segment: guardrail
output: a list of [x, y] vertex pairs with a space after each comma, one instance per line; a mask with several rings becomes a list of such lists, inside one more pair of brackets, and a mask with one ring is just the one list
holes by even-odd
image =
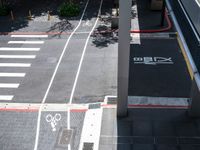
[[188, 47], [184, 36], [175, 15], [170, 2], [169, 0], [164, 0], [166, 1], [166, 5], [173, 21], [175, 27], [177, 31], [182, 45], [187, 58], [192, 71], [192, 80], [193, 78], [192, 85], [190, 99], [190, 106], [189, 115], [195, 117], [200, 117], [200, 76], [197, 68], [192, 56]]
[[194, 33], [199, 43], [200, 46], [200, 36], [199, 38], [200, 32], [200, 6], [199, 2], [196, 0], [178, 0], [178, 2], [184, 13], [188, 21], [191, 26]]
[[[197, 39], [199, 43], [200, 46], [200, 40], [199, 33], [196, 31], [199, 30], [195, 28], [198, 26], [193, 22], [192, 22], [190, 18], [193, 16], [189, 17], [188, 14], [185, 9], [183, 5], [180, 0], [177, 0], [183, 12], [187, 19], [187, 20], [189, 23], [191, 27], [193, 32], [195, 35], [195, 36]], [[192, 12], [195, 13], [196, 16], [200, 15], [198, 13], [200, 12], [200, 8], [198, 12]], [[191, 1], [188, 3], [195, 3], [193, 2], [197, 3], [195, 1]], [[190, 7], [190, 12], [192, 9], [192, 7], [191, 9]], [[191, 7], [194, 6], [193, 4]], [[195, 8], [193, 8], [193, 9], [197, 9]], [[196, 27], [194, 26], [195, 24], [196, 26]], [[192, 15], [191, 12], [190, 14]]]

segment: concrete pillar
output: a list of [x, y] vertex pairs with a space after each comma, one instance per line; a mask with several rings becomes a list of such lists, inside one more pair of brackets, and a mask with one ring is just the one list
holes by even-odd
[[192, 117], [200, 117], [200, 77], [198, 73], [196, 73], [195, 75], [194, 73], [193, 84], [192, 82], [191, 96], [190, 107], [189, 111], [189, 115]]
[[118, 117], [122, 117], [127, 115], [127, 109], [128, 89], [128, 85], [129, 69], [129, 65], [130, 45], [130, 38], [131, 18], [131, 10], [132, 0], [119, 0], [119, 39], [118, 44], [119, 42], [118, 49], [118, 91], [117, 97], [118, 95], [117, 104], [117, 113]]

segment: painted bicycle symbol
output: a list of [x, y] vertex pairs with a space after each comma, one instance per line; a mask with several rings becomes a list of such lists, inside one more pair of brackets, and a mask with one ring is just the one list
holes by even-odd
[[50, 114], [49, 113], [46, 117], [46, 120], [49, 124], [50, 122], [51, 128], [52, 126], [52, 131], [56, 131], [56, 128], [57, 122], [61, 120], [61, 114], [57, 113], [53, 116]]

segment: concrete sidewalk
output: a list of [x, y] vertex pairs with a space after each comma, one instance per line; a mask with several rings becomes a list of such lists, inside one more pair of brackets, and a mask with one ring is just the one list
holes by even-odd
[[189, 117], [186, 109], [128, 109], [128, 117], [122, 118], [116, 118], [116, 108], [104, 108], [103, 113], [101, 133], [99, 150], [111, 149], [114, 150], [200, 150], [200, 119], [194, 118]]

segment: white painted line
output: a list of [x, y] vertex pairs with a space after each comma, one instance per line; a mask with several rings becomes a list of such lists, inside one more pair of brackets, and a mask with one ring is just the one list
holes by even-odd
[[0, 58], [11, 58], [24, 59], [32, 59], [36, 58], [36, 55], [0, 55]]
[[0, 47], [0, 51], [38, 51], [41, 49], [39, 48], [19, 48], [5, 47]]
[[4, 101], [8, 101], [12, 100], [14, 96], [12, 95], [0, 95], [0, 100]]
[[9, 41], [8, 44], [44, 44], [44, 41]]
[[101, 13], [101, 9], [103, 1], [104, 0], [101, 0], [101, 1], [99, 9], [97, 18], [94, 25], [87, 38], [85, 43], [81, 58], [79, 64], [78, 68], [74, 82], [72, 90], [70, 97], [69, 103], [71, 104], [74, 96], [74, 94], [76, 87], [78, 79], [82, 65], [86, 50], [89, 40], [89, 39], [95, 28], [99, 19], [99, 17]]
[[0, 63], [0, 67], [30, 67], [31, 65], [32, 64], [24, 63]]
[[0, 77], [23, 77], [27, 74], [24, 73], [0, 73]]
[[[96, 20], [91, 31], [90, 32], [86, 40], [83, 51], [81, 57], [78, 68], [74, 82], [72, 90], [70, 97], [69, 104], [71, 104], [73, 100], [74, 94], [76, 87], [80, 72], [82, 65], [86, 50], [89, 40], [89, 39], [95, 28], [98, 22], [100, 14], [101, 14], [101, 11], [103, 0], [101, 0], [100, 5], [98, 12], [98, 15]], [[96, 129], [91, 131], [96, 134], [94, 136], [94, 150], [98, 150], [100, 131], [99, 129], [98, 131], [98, 124], [96, 128]], [[87, 141], [87, 136], [84, 136], [81, 143], [80, 144], [79, 150], [82, 150], [83, 144], [83, 142]], [[67, 116], [68, 120], [67, 121], [68, 127], [70, 130], [70, 111], [69, 109]], [[87, 134], [84, 132], [90, 131], [92, 130], [84, 129], [86, 130], [81, 134], [83, 135]], [[97, 125], [98, 123], [101, 127], [101, 122], [99, 122], [99, 120], [102, 121], [97, 117], [98, 118]], [[92, 118], [87, 117], [89, 118], [89, 120], [91, 119], [92, 121]], [[68, 148], [70, 148], [70, 145], [68, 145]], [[101, 115], [103, 114], [101, 113], [100, 113]], [[91, 140], [89, 139], [88, 139], [89, 141]], [[85, 125], [85, 120], [84, 123]], [[95, 136], [98, 135], [97, 137]], [[87, 128], [86, 126], [85, 128]], [[99, 132], [99, 136], [98, 134]], [[87, 121], [86, 122], [87, 124]]]
[[47, 38], [49, 36], [47, 35], [11, 35], [11, 37], [19, 37], [22, 38], [20, 37], [31, 38]]
[[[78, 110], [83, 110], [87, 111], [89, 106], [89, 104], [71, 104], [73, 105], [65, 104], [51, 103], [47, 103], [42, 106], [42, 111], [47, 111], [56, 112], [61, 111], [66, 112], [68, 108]], [[20, 109], [24, 110], [37, 109], [35, 108], [39, 109], [41, 105], [41, 103], [0, 103], [0, 110], [1, 108], [14, 109]], [[4, 97], [1, 99], [5, 98], [7, 97]], [[10, 96], [9, 98], [11, 98]]]
[[[78, 24], [71, 34], [70, 35], [66, 42], [62, 52], [60, 56], [59, 60], [57, 64], [53, 74], [51, 78], [50, 82], [44, 96], [42, 101], [41, 104], [38, 114], [37, 122], [36, 135], [35, 139], [34, 150], [37, 150], [38, 146], [38, 143], [40, 130], [41, 114], [42, 108], [46, 100], [47, 96], [49, 92], [53, 82], [58, 69], [64, 55], [68, 45], [71, 38], [74, 34], [81, 24], [82, 21], [85, 14], [85, 12], [87, 8], [89, 1], [90, 0], [87, 0], [87, 2], [84, 9], [81, 17]], [[68, 144], [68, 150], [71, 150], [71, 148]], [[70, 128], [70, 126], [67, 127]]]
[[83, 146], [85, 142], [88, 143], [93, 143], [93, 150], [98, 150], [99, 146], [100, 133], [101, 129], [102, 115], [102, 108], [100, 109], [90, 109], [86, 112], [84, 120], [83, 127], [81, 135], [80, 143], [79, 148], [79, 150], [83, 150]]
[[[99, 9], [98, 11], [98, 15], [96, 20], [91, 31], [90, 32], [86, 40], [83, 51], [81, 57], [78, 68], [74, 82], [72, 90], [70, 97], [69, 104], [71, 104], [73, 100], [74, 94], [76, 87], [80, 72], [82, 65], [86, 50], [90, 37], [94, 30], [98, 22], [100, 14], [101, 14], [101, 11], [103, 0], [101, 0]], [[98, 143], [99, 139], [99, 135], [96, 139], [96, 135], [95, 137], [94, 150], [98, 150], [98, 146], [99, 142]], [[70, 112], [69, 110], [67, 114], [68, 122], [67, 120], [68, 125], [67, 125], [70, 130]], [[92, 131], [95, 132], [96, 132], [98, 136], [98, 130], [96, 131]], [[101, 121], [100, 124], [98, 121], [97, 124], [98, 122], [100, 126], [101, 125]], [[68, 145], [68, 149], [69, 147], [71, 145]], [[83, 142], [85, 139], [84, 137]], [[82, 144], [84, 143], [80, 144], [83, 146]], [[83, 133], [82, 135], [84, 135]]]
[[156, 97], [140, 96], [128, 96], [128, 105], [153, 105], [174, 106], [188, 106], [189, 104], [189, 98], [185, 98], [169, 97]]
[[19, 86], [19, 84], [13, 83], [0, 83], [0, 88], [18, 88]]

